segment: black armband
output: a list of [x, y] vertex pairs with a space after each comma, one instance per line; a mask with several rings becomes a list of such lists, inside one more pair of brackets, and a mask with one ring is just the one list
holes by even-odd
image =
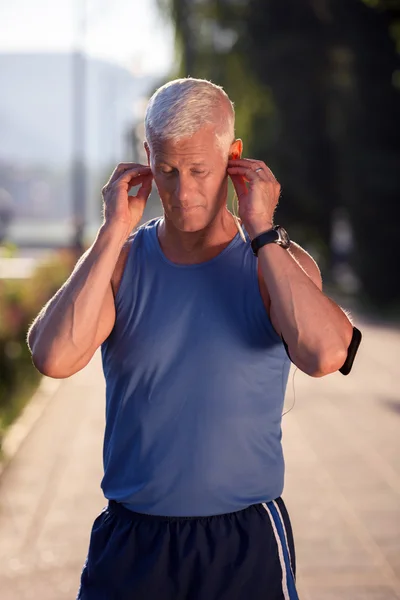
[[362, 336], [361, 332], [355, 327], [353, 327], [353, 335], [349, 346], [346, 360], [343, 366], [338, 371], [344, 375], [348, 375], [352, 368], [357, 351], [361, 342]]
[[[356, 354], [362, 339], [362, 335], [360, 331], [355, 327], [353, 327], [353, 334], [352, 339], [349, 346], [346, 360], [342, 367], [338, 371], [344, 375], [348, 375], [352, 368]], [[281, 337], [282, 341], [289, 359], [291, 360], [287, 344], [282, 335]]]

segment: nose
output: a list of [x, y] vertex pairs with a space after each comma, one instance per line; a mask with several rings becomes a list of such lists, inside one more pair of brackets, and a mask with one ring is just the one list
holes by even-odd
[[189, 174], [180, 173], [177, 177], [176, 192], [176, 198], [179, 206], [183, 208], [190, 208], [190, 203], [194, 201], [193, 188], [193, 181]]

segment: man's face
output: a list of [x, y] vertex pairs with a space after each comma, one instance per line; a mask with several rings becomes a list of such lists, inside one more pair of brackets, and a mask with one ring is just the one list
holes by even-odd
[[227, 172], [228, 152], [224, 153], [217, 143], [213, 126], [206, 126], [192, 136], [178, 141], [166, 140], [153, 142], [151, 148], [147, 150], [150, 164], [154, 178], [164, 209], [166, 219], [170, 220], [178, 230], [188, 232], [198, 231], [208, 226], [226, 203], [227, 187]]

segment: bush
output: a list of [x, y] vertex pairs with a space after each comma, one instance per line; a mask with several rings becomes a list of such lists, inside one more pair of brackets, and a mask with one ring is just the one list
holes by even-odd
[[41, 376], [32, 363], [31, 356], [26, 340], [28, 328], [41, 309], [67, 279], [75, 266], [77, 258], [70, 250], [61, 250], [54, 253], [51, 258], [39, 265], [30, 279], [12, 279], [0, 280], [0, 439], [6, 428], [18, 415], [39, 383]]

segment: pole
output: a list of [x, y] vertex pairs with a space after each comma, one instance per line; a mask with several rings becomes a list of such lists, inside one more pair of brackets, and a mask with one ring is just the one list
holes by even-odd
[[84, 234], [86, 222], [86, 124], [85, 114], [86, 94], [86, 62], [84, 45], [86, 32], [86, 0], [75, 0], [76, 20], [76, 38], [73, 54], [72, 102], [73, 136], [72, 190], [73, 198], [73, 247], [78, 257], [84, 252]]

